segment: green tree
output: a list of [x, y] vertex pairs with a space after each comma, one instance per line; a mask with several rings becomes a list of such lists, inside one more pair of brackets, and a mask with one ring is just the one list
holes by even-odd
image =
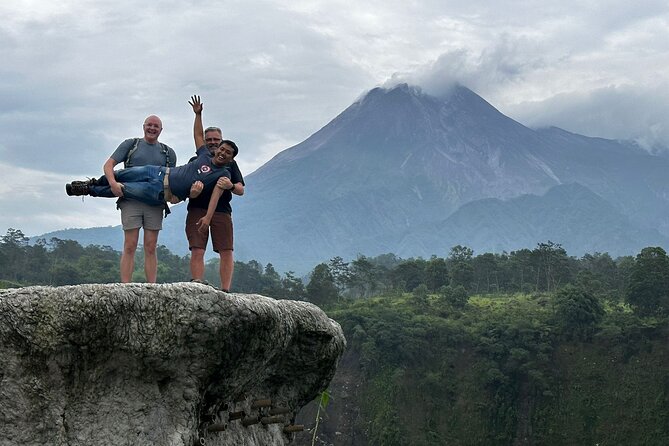
[[50, 238], [51, 254], [52, 258], [64, 261], [73, 262], [80, 258], [84, 254], [84, 249], [78, 242], [71, 240], [55, 238]]
[[602, 286], [608, 289], [613, 289], [616, 285], [618, 274], [619, 274], [617, 264], [608, 253], [601, 253], [597, 252], [593, 254], [585, 254], [580, 261], [581, 268], [592, 273], [594, 279], [602, 283]]
[[329, 260], [328, 266], [330, 273], [333, 279], [334, 283], [338, 290], [338, 293], [344, 293], [348, 288], [350, 283], [351, 277], [351, 272], [349, 267], [349, 263], [345, 262], [342, 257], [337, 256]]
[[9, 228], [4, 236], [0, 237], [0, 266], [3, 272], [3, 278], [16, 282], [20, 282], [24, 281], [26, 258], [26, 250], [28, 239], [21, 230]]
[[[254, 259], [246, 263], [235, 261], [235, 266], [232, 285], [234, 289], [244, 293], [261, 293], [263, 269], [262, 265]], [[219, 261], [214, 261], [217, 266]], [[216, 270], [216, 274], [218, 274], [218, 270]]]
[[[188, 257], [184, 257], [173, 254], [165, 245], [158, 245], [156, 250], [158, 258], [158, 280], [162, 283], [179, 282], [188, 281], [190, 278], [190, 270]], [[143, 261], [144, 257], [143, 252], [137, 255], [142, 259], [141, 273], [144, 273]], [[214, 284], [220, 280], [218, 274], [216, 280]], [[141, 252], [139, 248], [137, 252]], [[144, 274], [141, 275], [145, 279]]]
[[535, 264], [536, 278], [536, 291], [542, 289], [549, 292], [556, 289], [562, 284], [567, 283], [571, 280], [570, 271], [570, 262], [566, 252], [562, 246], [549, 240], [547, 243], [539, 243], [536, 249], [532, 251], [532, 256]]
[[623, 256], [622, 257], [618, 257], [615, 261], [618, 273], [616, 277], [615, 285], [615, 289], [619, 294], [621, 298], [624, 298], [629, 286], [630, 280], [635, 263], [635, 256]]
[[586, 290], [594, 295], [602, 295], [605, 291], [604, 287], [604, 283], [600, 280], [600, 276], [596, 274], [591, 271], [586, 269], [578, 272], [576, 276], [576, 286], [577, 286]]
[[261, 294], [272, 297], [280, 297], [282, 290], [281, 277], [270, 262], [265, 267], [262, 277]]
[[474, 279], [474, 271], [472, 263], [473, 257], [473, 250], [467, 247], [456, 245], [451, 250], [448, 258], [449, 264], [450, 285], [453, 287], [461, 286], [468, 290], [471, 289]]
[[583, 288], [571, 285], [567, 285], [558, 291], [555, 295], [554, 304], [556, 325], [561, 334], [567, 339], [572, 340], [589, 340], [592, 336], [595, 330], [596, 326], [601, 320], [604, 315], [604, 310], [600, 301], [589, 291]]
[[422, 311], [428, 307], [428, 287], [424, 284], [419, 284], [412, 292], [412, 302], [415, 306], [415, 308]]
[[388, 253], [386, 254], [382, 254], [375, 257], [369, 259], [375, 266], [387, 271], [391, 270], [404, 261], [395, 255], [396, 254]]
[[52, 284], [49, 280], [49, 276], [48, 265], [50, 264], [49, 257], [50, 254], [48, 250], [44, 239], [38, 239], [34, 245], [25, 247], [24, 249], [26, 253], [25, 268], [25, 278], [28, 283], [33, 284]]
[[339, 297], [338, 289], [333, 276], [328, 265], [323, 262], [315, 267], [311, 275], [310, 280], [306, 288], [307, 296], [310, 302], [314, 303], [321, 306], [325, 304], [330, 304], [335, 302]]
[[0, 237], [1, 244], [12, 244], [18, 246], [26, 246], [29, 240], [20, 229], [9, 228], [4, 236]]
[[511, 276], [509, 280], [512, 291], [523, 292], [528, 292], [535, 289], [534, 280], [535, 274], [536, 276], [532, 251], [526, 248], [517, 251], [513, 251], [509, 254], [508, 267], [510, 276]]
[[499, 270], [497, 258], [493, 253], [485, 253], [475, 257], [472, 262], [474, 273], [474, 281], [476, 284], [476, 292], [484, 293], [499, 292]]
[[354, 297], [370, 297], [383, 288], [382, 284], [384, 276], [387, 271], [385, 268], [376, 265], [365, 256], [359, 255], [355, 260], [351, 262], [349, 269], [349, 292]]
[[666, 314], [669, 310], [669, 258], [664, 250], [660, 247], [646, 247], [637, 256], [631, 271], [630, 281], [627, 290], [626, 297], [631, 306], [641, 315]]
[[436, 292], [441, 287], [448, 284], [449, 280], [449, 276], [447, 263], [445, 259], [434, 256], [432, 256], [425, 266], [424, 277], [424, 282], [430, 292]]
[[398, 265], [393, 270], [391, 274], [392, 286], [403, 291], [411, 291], [423, 282], [423, 276], [425, 269], [425, 260], [421, 259], [409, 259]]
[[[88, 282], [95, 283], [112, 283], [117, 282], [120, 275], [120, 257], [121, 253], [108, 246], [87, 246], [83, 257], [79, 260], [80, 270], [84, 269], [83, 265], [89, 265], [86, 269], [88, 273]], [[186, 258], [182, 258], [183, 265], [187, 264]]]
[[67, 285], [74, 285], [82, 283], [80, 271], [71, 263], [65, 261], [61, 261], [52, 265], [49, 272], [53, 279], [52, 284], [56, 286]]
[[306, 290], [303, 283], [301, 279], [295, 276], [293, 271], [289, 271], [284, 274], [284, 277], [281, 281], [281, 297], [286, 299], [295, 300], [305, 300], [307, 296]]

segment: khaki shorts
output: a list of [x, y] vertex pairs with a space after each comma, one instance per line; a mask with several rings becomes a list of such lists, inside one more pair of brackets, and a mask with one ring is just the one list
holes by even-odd
[[118, 202], [119, 209], [121, 210], [121, 219], [123, 230], [130, 230], [140, 228], [147, 230], [154, 230], [158, 231], [162, 229], [162, 225], [164, 206], [152, 206], [135, 200], [123, 199]]
[[198, 220], [206, 215], [206, 209], [194, 208], [188, 210], [185, 229], [189, 245], [189, 249], [197, 248], [206, 250], [210, 231], [211, 231], [213, 251], [218, 252], [228, 250], [233, 251], [233, 227], [231, 215], [223, 212], [215, 212], [210, 225], [209, 231], [205, 233], [198, 231], [196, 224]]

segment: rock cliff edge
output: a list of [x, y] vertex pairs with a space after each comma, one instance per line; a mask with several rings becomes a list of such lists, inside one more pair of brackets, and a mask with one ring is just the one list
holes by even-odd
[[177, 284], [100, 284], [59, 287], [32, 287], [0, 291], [0, 445], [54, 445], [58, 446], [137, 445], [286, 445], [294, 434], [289, 432], [297, 411], [329, 385], [346, 343], [340, 326], [314, 305], [303, 302], [271, 299], [260, 295], [227, 294], [201, 284], [181, 283]]

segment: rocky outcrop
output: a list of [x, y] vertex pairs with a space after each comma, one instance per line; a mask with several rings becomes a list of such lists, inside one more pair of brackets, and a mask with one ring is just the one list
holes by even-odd
[[304, 302], [275, 300], [257, 295], [226, 294], [204, 285], [183, 283], [154, 285], [142, 284], [85, 285], [65, 287], [32, 287], [0, 291], [0, 445], [133, 445], [190, 446], [196, 444], [219, 445], [288, 445], [294, 434], [287, 432], [300, 408], [328, 386], [346, 343], [340, 326], [315, 306]]

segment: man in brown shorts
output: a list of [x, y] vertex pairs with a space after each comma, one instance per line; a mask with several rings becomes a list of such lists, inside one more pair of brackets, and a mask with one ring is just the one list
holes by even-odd
[[230, 289], [234, 267], [233, 248], [234, 243], [233, 236], [232, 210], [230, 204], [233, 193], [240, 196], [244, 194], [244, 182], [243, 177], [234, 159], [238, 152], [238, 148], [232, 141], [222, 140], [222, 134], [220, 128], [210, 127], [203, 131], [202, 118], [202, 104], [199, 97], [193, 96], [190, 103], [195, 114], [194, 129], [194, 137], [196, 148], [201, 148], [204, 144], [211, 151], [219, 146], [229, 145], [233, 150], [228, 165], [231, 175], [229, 179], [224, 177], [218, 181], [217, 186], [225, 191], [219, 200], [208, 231], [200, 231], [196, 225], [197, 221], [205, 215], [212, 193], [202, 193], [196, 198], [188, 200], [188, 212], [186, 222], [186, 233], [189, 243], [191, 253], [190, 265], [192, 281], [203, 281], [205, 269], [204, 257], [210, 231], [214, 251], [218, 253], [220, 258], [219, 270], [222, 290], [226, 292]]

